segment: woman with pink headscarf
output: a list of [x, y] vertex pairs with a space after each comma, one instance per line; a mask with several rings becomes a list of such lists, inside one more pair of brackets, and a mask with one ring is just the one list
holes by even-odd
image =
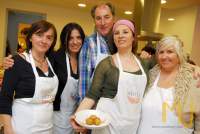
[[[95, 71], [95, 73], [91, 88], [88, 92], [86, 96], [79, 106], [76, 112], [86, 109], [91, 109], [96, 103], [97, 105], [96, 109], [105, 113], [109, 114], [111, 118], [111, 122], [109, 126], [103, 129], [93, 130], [92, 134], [136, 134], [137, 129], [139, 124], [141, 109], [141, 102], [147, 82], [146, 70], [144, 68], [144, 64], [138, 59], [134, 53], [135, 43], [136, 37], [135, 32], [135, 28], [134, 24], [130, 21], [126, 20], [118, 20], [113, 27], [113, 33], [114, 41], [118, 51], [114, 54], [106, 58], [100, 62]], [[71, 116], [71, 123], [74, 129], [79, 132], [84, 132], [85, 129], [79, 126], [74, 120], [75, 116]]]

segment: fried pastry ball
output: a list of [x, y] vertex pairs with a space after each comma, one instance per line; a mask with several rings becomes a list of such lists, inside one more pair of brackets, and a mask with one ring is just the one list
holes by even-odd
[[93, 115], [89, 116], [86, 120], [86, 124], [89, 125], [100, 125], [102, 121], [101, 120], [100, 118], [95, 115]]
[[100, 117], [99, 119], [98, 116], [95, 120], [95, 125], [100, 125], [101, 123]]
[[89, 118], [86, 119], [86, 124], [89, 125], [93, 125], [93, 119]]

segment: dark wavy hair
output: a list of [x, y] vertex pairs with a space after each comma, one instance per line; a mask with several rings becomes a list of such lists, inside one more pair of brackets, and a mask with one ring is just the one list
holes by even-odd
[[61, 32], [60, 37], [60, 44], [61, 42], [59, 50], [61, 50], [61, 49], [67, 52], [69, 52], [68, 47], [69, 39], [70, 41], [71, 32], [75, 29], [79, 31], [82, 41], [83, 42], [84, 42], [85, 36], [85, 34], [82, 28], [79, 24], [73, 22], [71, 23], [67, 23], [69, 24], [65, 25]]
[[32, 23], [31, 27], [28, 29], [26, 29], [26, 40], [27, 48], [27, 52], [29, 52], [29, 51], [32, 47], [32, 42], [30, 40], [33, 34], [39, 33], [43, 33], [48, 31], [50, 29], [54, 30], [53, 31], [53, 41], [49, 49], [46, 53], [45, 55], [48, 56], [51, 51], [53, 51], [54, 47], [55, 47], [57, 38], [57, 34], [55, 26], [51, 23], [45, 20], [42, 20]]

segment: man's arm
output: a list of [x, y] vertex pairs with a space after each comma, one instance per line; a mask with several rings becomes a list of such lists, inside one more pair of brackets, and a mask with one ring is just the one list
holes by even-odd
[[188, 65], [192, 67], [194, 71], [193, 70], [193, 74], [194, 78], [198, 80], [197, 85], [198, 88], [200, 88], [200, 67], [196, 65], [194, 65], [187, 63]]
[[12, 59], [12, 55], [10, 55], [6, 57], [3, 59], [3, 68], [6, 69], [11, 68], [14, 64], [14, 60]]

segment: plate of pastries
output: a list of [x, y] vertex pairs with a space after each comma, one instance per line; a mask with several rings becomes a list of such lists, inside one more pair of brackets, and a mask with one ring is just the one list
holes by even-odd
[[105, 127], [109, 125], [110, 121], [110, 116], [107, 114], [103, 112], [96, 110], [81, 110], [83, 111], [78, 111], [80, 112], [75, 113], [75, 119], [78, 124], [88, 129], [100, 129]]

